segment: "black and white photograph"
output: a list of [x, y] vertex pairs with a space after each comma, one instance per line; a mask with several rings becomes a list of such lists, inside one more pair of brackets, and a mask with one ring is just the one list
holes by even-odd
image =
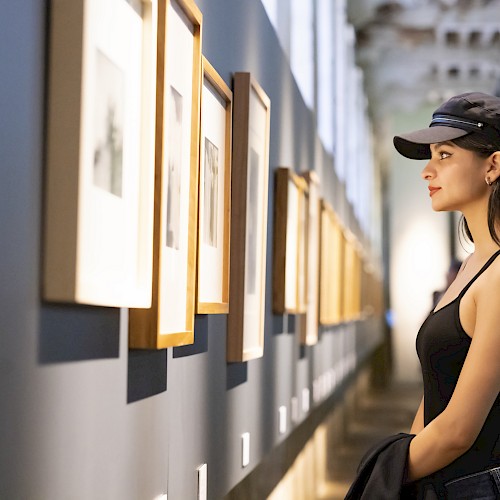
[[44, 149], [45, 205], [44, 211], [43, 296], [46, 301], [108, 307], [147, 308], [151, 306], [153, 249], [156, 94], [155, 84], [157, 73], [156, 54], [157, 2], [145, 2], [139, 12], [123, 0], [77, 0], [69, 2], [54, 2], [47, 16], [47, 38], [46, 104], [44, 111], [46, 142]]
[[196, 302], [196, 311], [200, 314], [227, 314], [229, 309], [229, 275], [231, 196], [231, 169], [232, 159], [231, 155], [232, 123], [232, 91], [208, 60], [203, 57], [203, 80], [201, 100], [201, 122], [199, 146], [201, 163], [200, 167], [198, 187], [199, 194], [198, 251]]
[[[257, 81], [247, 72], [235, 72], [233, 84], [234, 91], [233, 143], [239, 147], [233, 147], [233, 166], [232, 201], [233, 208], [231, 219], [231, 269], [230, 292], [232, 299], [236, 296], [236, 306], [229, 311], [228, 322], [227, 360], [233, 362], [248, 361], [262, 356], [264, 349], [264, 323], [265, 311], [267, 223], [269, 171], [270, 99]], [[245, 224], [240, 223], [243, 214]]]
[[169, 149], [168, 153], [167, 176], [167, 203], [166, 216], [167, 220], [166, 235], [166, 245], [171, 248], [179, 250], [180, 230], [181, 180], [182, 174], [182, 140], [183, 98], [181, 94], [171, 85], [169, 93], [169, 105], [168, 128], [167, 132]]
[[198, 208], [200, 157], [199, 141], [201, 109], [200, 91], [202, 63], [201, 54], [201, 30], [202, 14], [194, 1], [167, 1], [158, 3], [157, 65], [160, 69], [157, 80], [148, 82], [156, 89], [158, 101], [155, 132], [158, 143], [155, 158], [154, 248], [153, 257], [154, 276], [152, 291], [152, 307], [145, 311], [136, 311], [130, 316], [129, 345], [135, 348], [158, 349], [194, 343], [194, 325], [198, 235]]
[[123, 72], [100, 50], [96, 48], [96, 72], [94, 110], [94, 130], [93, 181], [94, 185], [105, 190], [114, 195], [122, 197], [123, 160], [123, 135], [124, 105], [124, 79]]
[[205, 138], [204, 184], [204, 212], [205, 216], [204, 227], [204, 236], [203, 234], [204, 243], [213, 247], [218, 247], [217, 239], [218, 225], [217, 226], [218, 214], [218, 194], [219, 174], [218, 170], [219, 166], [219, 152], [217, 147], [207, 138]]

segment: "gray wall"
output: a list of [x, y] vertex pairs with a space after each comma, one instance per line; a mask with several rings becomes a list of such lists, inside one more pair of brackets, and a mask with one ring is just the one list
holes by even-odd
[[[71, 499], [150, 500], [167, 491], [169, 500], [195, 499], [197, 466], [207, 462], [209, 498], [221, 498], [256, 466], [265, 454], [293, 431], [289, 416], [287, 434], [278, 435], [278, 406], [287, 405], [289, 415], [292, 396], [300, 397], [303, 388], [313, 388], [313, 382], [326, 373], [335, 373], [337, 380], [354, 367], [355, 359], [365, 356], [380, 340], [380, 324], [376, 321], [345, 325], [323, 332], [319, 344], [311, 349], [299, 346], [292, 317], [273, 316], [271, 312], [271, 258], [267, 267], [267, 308], [265, 322], [265, 357], [244, 364], [225, 364], [226, 318], [222, 316], [200, 316], [196, 318], [195, 345], [156, 352], [129, 351], [127, 344], [128, 310], [43, 304], [40, 300], [40, 259], [42, 230], [44, 102], [46, 2], [42, 0], [19, 0], [15, 2], [2, 1], [0, 21], [0, 120], [1, 126], [0, 237], [0, 499], [66, 500]], [[337, 206], [343, 201], [331, 197], [341, 189], [333, 176], [332, 159], [322, 151], [315, 131], [313, 116], [303, 103], [278, 42], [259, 0], [198, 0], [204, 15], [204, 53], [229, 84], [233, 70], [250, 70], [270, 96], [272, 102], [270, 167], [290, 166], [300, 171], [316, 167], [323, 181], [325, 196]], [[240, 434], [251, 433], [251, 463], [244, 469], [240, 466]], [[273, 175], [270, 179], [268, 256], [272, 256]]]

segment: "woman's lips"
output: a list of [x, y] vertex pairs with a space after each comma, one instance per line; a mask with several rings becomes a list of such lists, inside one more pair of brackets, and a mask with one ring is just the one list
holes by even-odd
[[430, 187], [429, 185], [429, 195], [432, 197], [437, 191], [441, 189], [442, 188], [436, 187]]

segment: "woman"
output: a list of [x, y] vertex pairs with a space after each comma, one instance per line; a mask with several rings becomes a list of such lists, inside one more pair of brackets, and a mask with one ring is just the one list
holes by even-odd
[[424, 383], [424, 395], [411, 429], [415, 436], [410, 442], [406, 469], [409, 486], [405, 488], [401, 498], [423, 498], [431, 487], [440, 498], [463, 499], [500, 499], [500, 257], [500, 177], [500, 98], [480, 93], [468, 93], [453, 97], [436, 110], [429, 128], [394, 137], [394, 144], [399, 153], [409, 158], [429, 160], [420, 174], [428, 186], [432, 207], [436, 211], [458, 211], [463, 214], [465, 231], [474, 244], [474, 251], [463, 264], [457, 276], [422, 326], [417, 337], [417, 352], [421, 363]]

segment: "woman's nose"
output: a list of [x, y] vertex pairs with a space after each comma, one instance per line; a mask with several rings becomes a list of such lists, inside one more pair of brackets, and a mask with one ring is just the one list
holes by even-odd
[[427, 180], [432, 178], [435, 174], [434, 168], [432, 166], [432, 161], [429, 161], [424, 168], [421, 173], [421, 175], [422, 179]]

